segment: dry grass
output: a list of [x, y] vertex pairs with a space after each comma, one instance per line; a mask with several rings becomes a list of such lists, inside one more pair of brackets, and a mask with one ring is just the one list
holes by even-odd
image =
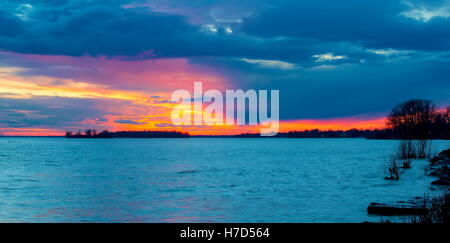
[[416, 152], [415, 145], [412, 140], [402, 140], [399, 144], [396, 151], [395, 156], [398, 159], [402, 161], [402, 168], [407, 169], [411, 168], [412, 159], [416, 158]]
[[425, 224], [449, 224], [450, 216], [450, 193], [446, 193], [438, 197], [430, 198], [426, 197], [424, 200], [424, 206], [428, 209], [426, 214], [417, 216], [412, 216], [410, 219], [410, 223]]
[[397, 154], [396, 154], [399, 159], [412, 159], [416, 158], [416, 147], [413, 141], [414, 140], [402, 140], [399, 145], [397, 149]]
[[428, 140], [420, 140], [416, 142], [416, 158], [421, 159], [430, 158], [432, 153], [431, 152], [431, 142]]
[[431, 158], [435, 152], [433, 152], [431, 141], [427, 140], [419, 140], [415, 141], [411, 140], [402, 140], [399, 144], [395, 153], [396, 158], [402, 161], [402, 168], [407, 169], [411, 168], [412, 160], [415, 159], [420, 159]]

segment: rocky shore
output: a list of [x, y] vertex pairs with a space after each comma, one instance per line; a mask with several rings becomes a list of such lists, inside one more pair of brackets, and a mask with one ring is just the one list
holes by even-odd
[[443, 151], [442, 151], [438, 156], [431, 159], [430, 161], [430, 165], [429, 170], [427, 174], [430, 176], [434, 176], [440, 178], [437, 180], [432, 182], [431, 184], [434, 185], [449, 186], [450, 184], [450, 149]]
[[[409, 201], [400, 201], [392, 203], [380, 203], [374, 202], [369, 205], [367, 209], [369, 214], [384, 216], [406, 215], [409, 216], [420, 215], [424, 215], [428, 213], [429, 209], [427, 205], [427, 198], [417, 197]], [[450, 168], [450, 149], [442, 151], [438, 156], [430, 159], [430, 164], [426, 171], [428, 176], [438, 177], [438, 180], [433, 181], [431, 184], [433, 186], [446, 187], [447, 193], [450, 189]]]
[[380, 203], [371, 203], [368, 207], [368, 213], [371, 214], [386, 216], [412, 215], [421, 215], [425, 214], [427, 209], [421, 201], [424, 199], [417, 197], [412, 200], [408, 201], [400, 201], [393, 203], [388, 204]]

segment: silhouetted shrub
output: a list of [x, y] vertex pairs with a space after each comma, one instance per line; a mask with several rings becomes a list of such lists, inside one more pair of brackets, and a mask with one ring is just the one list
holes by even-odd
[[400, 159], [404, 159], [406, 158], [411, 159], [416, 158], [416, 149], [413, 141], [411, 140], [401, 140], [398, 146], [396, 156]]
[[411, 164], [413, 159], [421, 159], [430, 158], [433, 154], [432, 143], [428, 140], [419, 140], [415, 141], [411, 140], [402, 140], [399, 144], [396, 151], [395, 156], [404, 163], [403, 164], [402, 168], [411, 168]]
[[385, 165], [385, 172], [386, 176], [385, 179], [390, 180], [399, 180], [400, 178], [399, 174], [400, 166], [400, 165], [396, 156], [391, 156], [388, 160]]
[[411, 168], [411, 164], [412, 160], [416, 156], [416, 152], [414, 144], [411, 140], [401, 140], [397, 148], [395, 155], [396, 158], [402, 161], [403, 166], [401, 167], [406, 169]]
[[432, 142], [429, 140], [418, 140], [416, 144], [416, 157], [420, 159], [432, 158], [435, 152], [433, 149]]

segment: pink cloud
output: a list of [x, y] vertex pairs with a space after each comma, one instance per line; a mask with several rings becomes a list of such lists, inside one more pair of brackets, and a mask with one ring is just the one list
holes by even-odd
[[[103, 56], [97, 57], [86, 56], [78, 57], [39, 55], [33, 55], [10, 53], [6, 53], [2, 52], [1, 55], [7, 55], [33, 66], [40, 67], [36, 70], [29, 70], [26, 75], [34, 75], [55, 77], [72, 79], [77, 81], [107, 85], [116, 88], [131, 90], [147, 91], [152, 93], [159, 92], [171, 92], [177, 89], [184, 89], [191, 90], [195, 81], [202, 81], [206, 89], [220, 89], [231, 88], [230, 83], [225, 76], [220, 73], [220, 71], [204, 65], [191, 63], [186, 58], [157, 58], [130, 60], [118, 57], [114, 58], [108, 58]], [[151, 51], [141, 54], [147, 57], [152, 55]]]

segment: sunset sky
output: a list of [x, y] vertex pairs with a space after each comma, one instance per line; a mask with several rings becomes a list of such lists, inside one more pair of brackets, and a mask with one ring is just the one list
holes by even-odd
[[34, 1], [1, 0], [0, 5], [0, 131], [7, 135], [61, 135], [68, 130], [74, 131], [92, 128], [99, 130], [178, 130], [195, 134], [234, 134], [259, 131], [259, 127], [215, 126], [175, 126], [171, 123], [170, 114], [174, 105], [169, 99], [173, 91], [179, 89], [192, 90], [194, 81], [202, 81], [205, 89], [280, 90], [281, 131], [312, 129], [380, 128], [384, 125], [384, 117], [395, 104], [413, 98], [431, 99], [439, 106], [450, 105], [450, 0], [417, 1], [413, 0], [316, 0], [312, 1], [294, 0], [105, 0], [61, 0]]

